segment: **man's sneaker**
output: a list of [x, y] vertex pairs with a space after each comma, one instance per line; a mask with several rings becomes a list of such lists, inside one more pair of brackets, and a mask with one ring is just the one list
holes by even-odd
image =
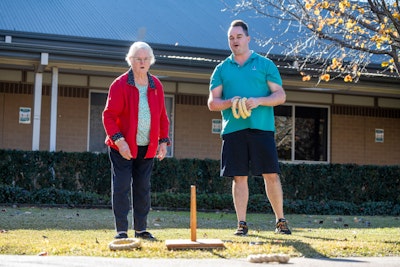
[[156, 238], [149, 232], [145, 231], [143, 232], [139, 232], [141, 233], [135, 232], [135, 237], [138, 238], [150, 240], [156, 240]]
[[282, 218], [281, 219], [280, 218], [276, 224], [276, 226], [275, 233], [280, 234], [285, 234], [290, 235], [291, 233], [290, 229], [288, 227], [286, 219]]
[[120, 233], [119, 233], [113, 238], [117, 239], [121, 239], [128, 238], [128, 237], [127, 233], [122, 232]]
[[247, 222], [241, 221], [240, 221], [238, 225], [238, 227], [234, 234], [235, 235], [239, 236], [243, 236], [247, 235], [248, 231], [248, 227], [246, 223]]

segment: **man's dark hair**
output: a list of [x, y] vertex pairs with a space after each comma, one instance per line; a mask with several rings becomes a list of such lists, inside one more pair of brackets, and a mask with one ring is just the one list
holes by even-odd
[[242, 27], [243, 30], [246, 36], [249, 36], [248, 31], [248, 25], [242, 20], [236, 20], [232, 21], [232, 22], [230, 26], [233, 27]]

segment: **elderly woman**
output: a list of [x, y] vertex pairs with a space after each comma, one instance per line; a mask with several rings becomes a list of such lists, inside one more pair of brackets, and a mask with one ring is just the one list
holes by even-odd
[[147, 218], [150, 208], [150, 179], [155, 156], [160, 160], [165, 157], [169, 143], [169, 122], [166, 112], [163, 87], [160, 81], [154, 76], [149, 73], [149, 68], [155, 61], [153, 50], [146, 42], [136, 42], [131, 45], [126, 60], [130, 67], [128, 71], [114, 80], [109, 89], [109, 93], [103, 115], [103, 123], [106, 134], [105, 142], [109, 149], [109, 157], [111, 162], [112, 184], [112, 205], [117, 235], [114, 238], [128, 238], [128, 214], [131, 207], [128, 193], [131, 193], [132, 202], [133, 226], [136, 238], [155, 239], [153, 235], [146, 231], [147, 225]]

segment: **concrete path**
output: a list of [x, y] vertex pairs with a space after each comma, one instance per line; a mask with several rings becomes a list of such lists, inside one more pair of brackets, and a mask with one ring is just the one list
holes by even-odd
[[[214, 267], [212, 266], [222, 267], [226, 266], [233, 267], [250, 267], [274, 265], [277, 266], [277, 263], [272, 264], [262, 263], [251, 263], [244, 259], [144, 259], [118, 258], [67, 256], [28, 256], [0, 255], [0, 267], [41, 267], [45, 266], [64, 267], [86, 267], [90, 266], [99, 267], [107, 267], [111, 266], [126, 267], [188, 267]], [[316, 259], [304, 258], [291, 258], [286, 266], [332, 267], [400, 267], [400, 257], [359, 257], [355, 258]]]

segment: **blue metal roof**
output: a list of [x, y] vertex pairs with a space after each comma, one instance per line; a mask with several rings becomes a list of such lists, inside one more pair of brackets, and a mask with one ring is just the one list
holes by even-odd
[[[204, 0], [200, 1], [184, 0], [55, 0], [0, 0], [0, 30], [5, 30], [51, 34], [75, 37], [83, 37], [133, 41], [141, 40], [149, 43], [228, 50], [228, 46], [226, 34], [231, 20], [240, 18], [229, 11], [222, 11], [226, 8], [221, 0]], [[252, 13], [245, 17], [242, 13], [241, 18], [249, 23], [251, 37], [262, 35], [269, 37], [279, 35], [270, 26], [265, 24], [265, 20], [254, 18]], [[262, 52], [258, 46], [252, 41], [252, 49]], [[275, 53], [279, 52], [277, 47]], [[261, 48], [265, 50], [270, 48]]]
[[[237, 0], [78, 0], [0, 0], [0, 31], [10, 31], [36, 34], [40, 39], [40, 34], [46, 34], [52, 36], [61, 36], [66, 40], [74, 41], [80, 38], [91, 38], [92, 42], [105, 40], [111, 48], [113, 43], [124, 42], [129, 43], [140, 40], [145, 41], [153, 45], [164, 45], [177, 52], [169, 57], [174, 56], [179, 60], [188, 55], [184, 54], [189, 51], [191, 63], [194, 59], [193, 54], [203, 49], [209, 58], [212, 52], [223, 52], [224, 56], [229, 54], [227, 31], [232, 20], [237, 19], [244, 19], [249, 25], [249, 33], [252, 38], [250, 48], [262, 54], [266, 54], [270, 57], [283, 58], [285, 68], [291, 59], [284, 58], [284, 52], [302, 33], [294, 29], [287, 30], [285, 24], [287, 22], [256, 14], [251, 11], [243, 11], [238, 15], [226, 8], [225, 3], [234, 6]], [[375, 64], [374, 68], [379, 68], [384, 56], [374, 55], [371, 59]], [[200, 58], [201, 62], [209, 59]], [[256, 40], [262, 40], [260, 45]], [[269, 40], [266, 44], [262, 41]], [[167, 56], [163, 54], [159, 57]]]

